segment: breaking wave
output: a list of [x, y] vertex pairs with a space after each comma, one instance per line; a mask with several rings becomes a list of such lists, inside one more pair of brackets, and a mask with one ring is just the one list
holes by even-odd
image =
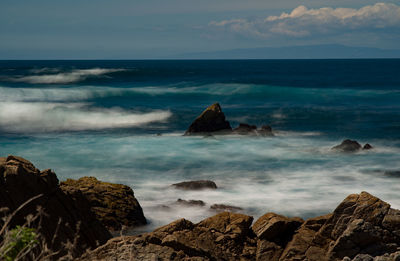
[[45, 132], [68, 131], [99, 130], [104, 129], [121, 128], [136, 127], [158, 122], [164, 122], [173, 114], [169, 111], [155, 111], [142, 113], [129, 111], [118, 108], [94, 108], [84, 103], [51, 103], [39, 102], [35, 103], [9, 102], [0, 102], [0, 130], [7, 132], [18, 133], [38, 133]]
[[22, 82], [34, 84], [65, 84], [79, 82], [93, 76], [99, 76], [107, 74], [121, 71], [125, 71], [125, 69], [113, 69], [95, 68], [90, 69], [83, 69], [73, 70], [69, 72], [59, 72], [55, 69], [52, 71], [48, 69], [45, 70], [43, 69], [34, 70], [33, 72], [38, 73], [47, 72], [45, 73], [52, 72], [57, 72], [59, 73], [51, 74], [33, 75], [13, 78], [9, 80], [16, 82]]

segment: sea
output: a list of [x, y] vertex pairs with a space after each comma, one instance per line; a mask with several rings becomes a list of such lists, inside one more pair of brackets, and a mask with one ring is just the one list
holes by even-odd
[[[149, 224], [135, 229], [132, 233], [146, 232], [182, 217], [197, 222], [216, 213], [209, 207], [213, 204], [224, 204], [242, 208], [241, 212], [256, 218], [268, 212], [307, 218], [332, 212], [347, 195], [366, 191], [388, 202], [395, 208], [400, 208], [400, 59], [359, 60], [128, 60], [0, 61], [0, 156], [17, 155], [29, 160], [40, 169], [50, 168], [55, 171], [60, 181], [85, 176], [93, 176], [103, 181], [125, 184], [132, 188], [142, 207]], [[231, 135], [217, 136], [182, 136], [191, 123], [205, 108], [216, 102], [220, 103], [228, 121], [235, 127], [242, 123], [271, 126], [276, 136], [267, 137]], [[185, 191], [175, 189], [170, 185], [178, 182], [203, 179], [215, 181], [217, 190]], [[374, 149], [353, 153], [340, 153], [331, 149], [345, 139], [356, 140], [362, 145], [369, 143]], [[186, 200], [203, 200], [206, 206], [189, 207], [177, 203], [178, 198]]]

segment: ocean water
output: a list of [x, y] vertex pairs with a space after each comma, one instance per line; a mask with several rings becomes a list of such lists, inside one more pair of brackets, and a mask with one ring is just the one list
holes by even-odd
[[[27, 158], [41, 169], [52, 168], [61, 180], [86, 176], [94, 176], [104, 181], [121, 183], [132, 186], [150, 224], [133, 232], [148, 231], [182, 217], [196, 222], [215, 213], [209, 209], [211, 204], [219, 203], [242, 207], [244, 213], [258, 217], [269, 211], [306, 218], [331, 212], [349, 194], [367, 191], [390, 203], [394, 208], [400, 208], [400, 60], [267, 60], [225, 61], [0, 61], [0, 157], [12, 154]], [[219, 102], [227, 118], [233, 127], [243, 122], [258, 125], [269, 124], [276, 133], [275, 137], [220, 136], [210, 137], [189, 137], [181, 135], [197, 115], [213, 102]], [[211, 179], [217, 183], [218, 189], [214, 191], [182, 191], [171, 188], [172, 184], [183, 180]], [[356, 139], [362, 144], [369, 143], [375, 146], [373, 150], [350, 154], [337, 153], [329, 149], [347, 138]], [[176, 204], [177, 198], [202, 200], [206, 202], [206, 207], [184, 207]]]

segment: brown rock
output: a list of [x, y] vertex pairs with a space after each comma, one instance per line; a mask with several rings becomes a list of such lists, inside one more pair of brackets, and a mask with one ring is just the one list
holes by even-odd
[[363, 146], [363, 150], [369, 150], [374, 148], [369, 144], [368, 143]]
[[215, 103], [207, 108], [206, 110], [201, 113], [201, 115], [196, 118], [185, 133], [185, 135], [189, 135], [209, 133], [216, 132], [231, 132], [232, 130], [229, 122], [225, 120], [225, 116], [219, 104]]
[[53, 260], [68, 253], [64, 246], [68, 241], [72, 243], [76, 240], [76, 244], [72, 244], [72, 256], [78, 256], [88, 249], [97, 247], [98, 245], [106, 242], [111, 236], [104, 226], [96, 219], [94, 214], [90, 210], [89, 203], [81, 193], [77, 193], [73, 199], [61, 190], [58, 184], [58, 180], [56, 174], [50, 170], [39, 171], [32, 163], [22, 158], [14, 156], [9, 156], [6, 158], [0, 158], [0, 208], [6, 207], [13, 211], [26, 201], [40, 194], [44, 195], [27, 205], [14, 216], [10, 224], [10, 228], [16, 225], [21, 225], [25, 223], [25, 218], [30, 214], [37, 215], [37, 208], [40, 207], [45, 214], [42, 214], [40, 220], [36, 220], [32, 225], [43, 238], [51, 251], [60, 251], [58, 255], [53, 256]]
[[81, 192], [88, 201], [89, 201], [91, 210], [95, 213], [96, 217], [111, 231], [116, 231], [121, 230], [122, 225], [132, 227], [147, 224], [141, 206], [135, 197], [132, 189], [126, 185], [109, 183], [100, 181], [93, 177], [83, 177], [77, 180], [69, 179], [61, 183], [60, 186], [63, 191], [74, 197], [77, 191]]
[[193, 190], [212, 189], [217, 189], [217, 184], [216, 186], [215, 182], [208, 180], [200, 180], [196, 181], [187, 181], [174, 184], [171, 185], [178, 189], [189, 190]]
[[292, 218], [288, 218], [274, 213], [267, 213], [261, 217], [256, 221], [252, 227], [253, 230], [259, 239], [263, 239], [275, 242], [276, 243], [285, 245], [291, 238], [293, 236], [294, 232], [304, 221], [300, 218], [296, 217]]
[[272, 129], [271, 127], [267, 125], [264, 125], [260, 128], [262, 129], [257, 130], [257, 133], [262, 136], [274, 136], [273, 131], [272, 133]]

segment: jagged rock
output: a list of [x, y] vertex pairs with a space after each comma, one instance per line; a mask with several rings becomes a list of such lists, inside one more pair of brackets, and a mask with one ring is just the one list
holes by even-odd
[[189, 190], [193, 190], [212, 189], [217, 189], [217, 184], [216, 186], [215, 182], [208, 180], [200, 180], [196, 181], [187, 181], [173, 184], [171, 185], [178, 189]]
[[185, 135], [203, 134], [213, 132], [231, 132], [232, 130], [229, 122], [225, 120], [225, 116], [219, 104], [220, 103], [215, 103], [202, 112], [193, 122], [185, 133]]
[[288, 218], [274, 213], [267, 213], [261, 217], [256, 221], [252, 227], [253, 230], [259, 239], [265, 239], [274, 242], [278, 244], [284, 244], [288, 242], [291, 238], [293, 236], [294, 232], [304, 221], [303, 219], [296, 217], [292, 218]]
[[346, 139], [341, 144], [336, 146], [331, 149], [344, 152], [354, 152], [359, 151], [362, 147], [358, 142], [354, 140]]
[[129, 186], [99, 181], [94, 177], [83, 177], [77, 180], [69, 179], [59, 184], [62, 190], [72, 196], [79, 190], [89, 202], [92, 210], [100, 221], [111, 231], [118, 231], [122, 229], [122, 226], [134, 227], [146, 224], [146, 220], [144, 216], [143, 211], [138, 201], [134, 196], [134, 192]]
[[251, 125], [243, 123], [240, 123], [238, 127], [234, 129], [233, 130], [234, 133], [242, 135], [257, 135], [257, 127], [255, 125]]
[[177, 202], [177, 204], [187, 206], [202, 207], [205, 206], [205, 202], [201, 200], [188, 200], [178, 199]]
[[128, 260], [128, 256], [136, 260], [156, 259], [163, 260], [256, 260], [289, 261], [296, 260], [319, 261], [359, 260], [392, 261], [399, 261], [400, 237], [400, 211], [392, 209], [388, 204], [365, 192], [348, 196], [331, 214], [309, 219], [303, 222], [298, 218], [289, 218], [272, 213], [268, 213], [255, 222], [252, 228], [250, 228], [253, 219], [249, 216], [225, 212], [206, 219], [197, 224], [181, 219], [158, 229], [153, 232], [131, 237], [122, 237], [111, 240], [103, 246], [86, 254], [82, 259], [121, 260]]
[[256, 241], [246, 235], [250, 234], [250, 228], [253, 218], [245, 215], [225, 212], [208, 218], [197, 224], [194, 224], [184, 219], [178, 220], [166, 226], [160, 228], [151, 233], [148, 233], [137, 236], [114, 238], [103, 246], [82, 256], [81, 260], [174, 260], [254, 260], [256, 249]]
[[210, 210], [211, 209], [218, 212], [230, 211], [231, 212], [238, 212], [243, 210], [242, 208], [234, 206], [222, 204], [214, 204], [210, 206]]
[[[105, 227], [97, 220], [95, 216], [90, 210], [89, 203], [81, 193], [76, 193], [75, 197], [71, 197], [60, 189], [58, 180], [56, 174], [50, 170], [39, 171], [32, 163], [20, 157], [12, 156], [5, 158], [0, 158], [0, 208], [6, 207], [12, 212], [28, 200], [40, 194], [44, 195], [33, 201], [20, 210], [13, 218], [10, 227], [26, 223], [24, 218], [31, 214], [37, 216], [37, 208], [40, 207], [45, 214], [41, 215], [41, 219], [31, 224], [44, 239], [50, 250], [55, 251], [62, 249], [63, 245], [69, 241], [73, 243], [75, 239], [77, 243], [72, 245], [72, 256], [79, 256], [88, 249], [97, 247], [98, 245], [106, 242], [111, 236]], [[52, 257], [53, 260], [66, 254], [66, 250], [62, 250], [59, 254]]]

